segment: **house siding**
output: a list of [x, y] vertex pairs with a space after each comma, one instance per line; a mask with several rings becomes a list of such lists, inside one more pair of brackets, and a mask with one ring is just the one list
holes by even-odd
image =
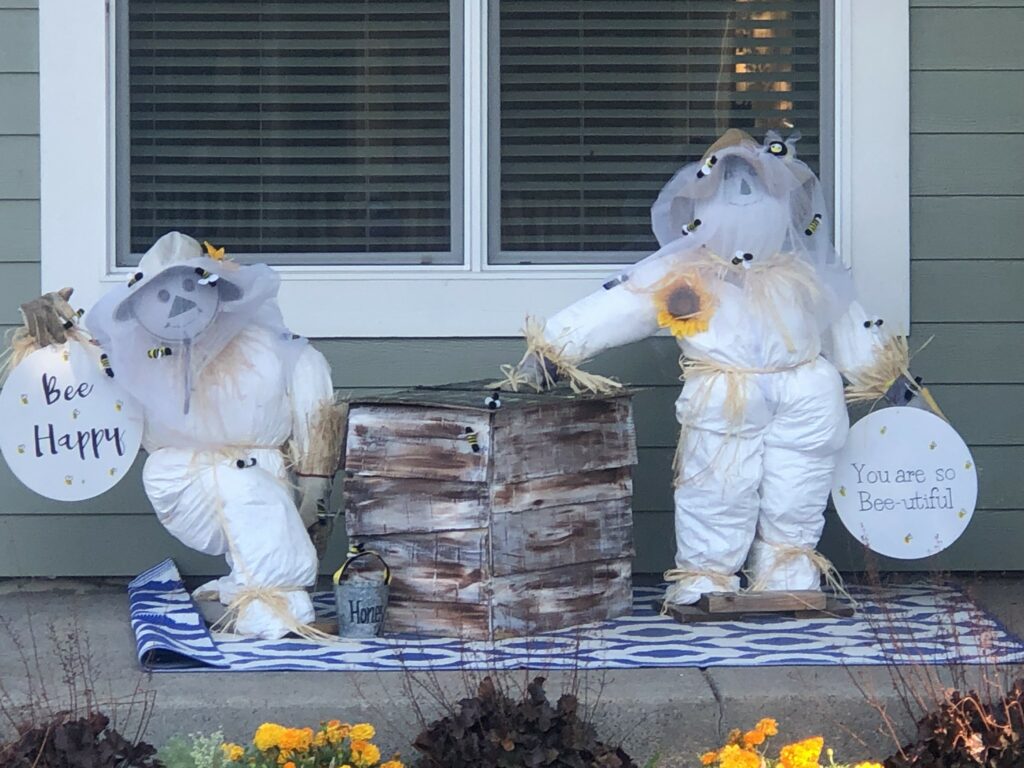
[[[924, 563], [880, 562], [884, 568], [1024, 569], [1024, 485], [1019, 476], [1024, 463], [1024, 306], [1019, 289], [1024, 283], [1024, 177], [1019, 173], [1024, 152], [1024, 60], [1018, 31], [1024, 27], [1024, 0], [911, 1], [911, 282], [912, 346], [932, 340], [914, 361], [914, 371], [925, 377], [946, 413], [972, 447], [979, 470], [979, 510], [965, 536], [946, 552]], [[131, 478], [101, 497], [73, 505], [42, 500], [19, 484], [0, 461], [0, 575], [129, 575], [170, 554], [188, 574], [212, 574], [223, 570], [220, 561], [190, 552], [170, 537], [154, 519], [139, 482], [139, 460]], [[13, 327], [18, 321], [17, 305], [39, 293], [38, 55], [36, 3], [0, 0], [0, 326]], [[639, 572], [656, 572], [671, 565], [673, 547], [670, 475], [677, 428], [670, 414], [679, 388], [677, 350], [670, 339], [653, 339], [600, 356], [590, 367], [642, 387], [635, 401], [640, 454], [634, 503]], [[411, 385], [474, 379], [495, 375], [498, 365], [519, 358], [522, 342], [512, 339], [404, 340], [324, 339], [315, 342], [331, 362], [338, 391], [353, 394]], [[831, 515], [821, 548], [843, 568], [862, 567], [856, 544]], [[344, 543], [338, 536], [328, 562], [341, 558]]]

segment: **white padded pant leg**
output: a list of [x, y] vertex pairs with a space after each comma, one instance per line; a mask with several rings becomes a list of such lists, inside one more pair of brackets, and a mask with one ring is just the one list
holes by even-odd
[[837, 455], [845, 442], [849, 426], [841, 377], [831, 364], [820, 357], [816, 362], [793, 371], [771, 375], [770, 394], [776, 405], [775, 414], [765, 434], [763, 459], [764, 471], [760, 490], [761, 502], [756, 537], [749, 560], [752, 584], [766, 590], [803, 590], [820, 588], [821, 573], [808, 557], [796, 550], [813, 551], [819, 541], [824, 524], [824, 514]]
[[684, 428], [685, 440], [681, 446], [675, 493], [676, 566], [679, 579], [670, 585], [666, 600], [675, 604], [693, 604], [703, 593], [714, 591], [735, 591], [740, 587], [737, 573], [743, 564], [755, 532], [759, 504], [758, 489], [761, 479], [762, 434], [766, 411], [763, 398], [753, 378], [745, 386], [743, 420], [739, 424], [725, 414], [726, 382], [723, 377], [693, 377], [686, 385], [677, 405], [677, 415]]

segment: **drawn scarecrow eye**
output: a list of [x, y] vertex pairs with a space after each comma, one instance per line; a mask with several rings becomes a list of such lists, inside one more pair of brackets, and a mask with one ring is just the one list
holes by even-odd
[[170, 297], [169, 293], [166, 289], [162, 289], [157, 293], [157, 297], [160, 302], [165, 303], [169, 301]]
[[182, 283], [183, 291], [189, 292], [193, 292], [196, 286], [195, 281], [191, 278], [185, 278]]

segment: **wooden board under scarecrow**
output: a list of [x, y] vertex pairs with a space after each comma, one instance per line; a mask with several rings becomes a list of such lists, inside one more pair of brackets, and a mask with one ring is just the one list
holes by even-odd
[[567, 627], [629, 614], [632, 601], [632, 467], [638, 459], [630, 393], [607, 396], [577, 395], [562, 391], [538, 394], [500, 392], [500, 405], [492, 408], [492, 393], [481, 382], [414, 390], [350, 403], [345, 474], [346, 524], [350, 540], [382, 554], [394, 571], [386, 631], [428, 633], [479, 639], [510, 637]]

